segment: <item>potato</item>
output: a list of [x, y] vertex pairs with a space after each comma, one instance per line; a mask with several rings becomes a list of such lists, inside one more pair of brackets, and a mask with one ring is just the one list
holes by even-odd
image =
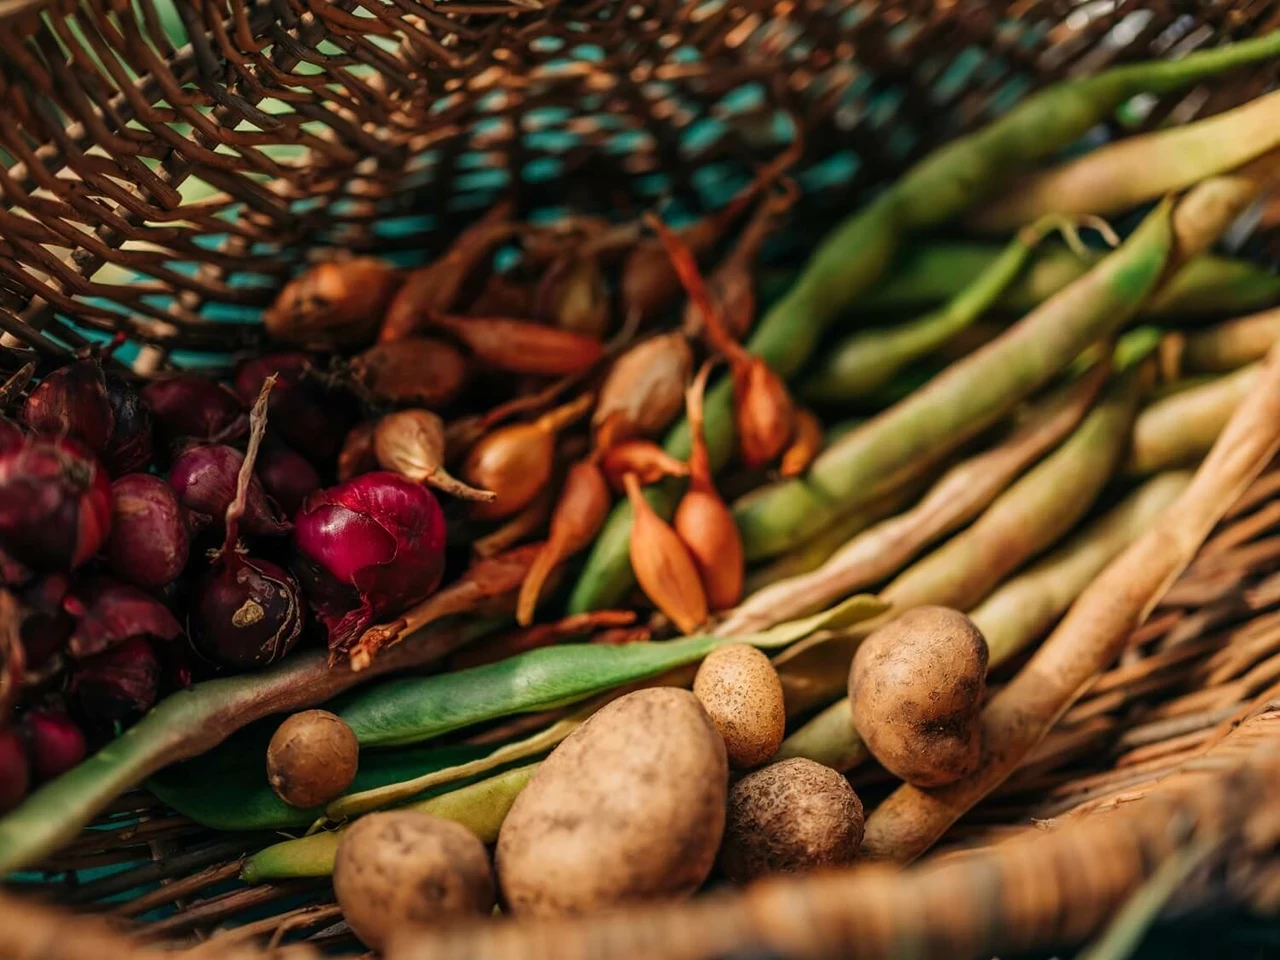
[[944, 607], [921, 607], [909, 611], [873, 633], [860, 647], [850, 669], [849, 692], [855, 727], [873, 755], [888, 770], [914, 786], [931, 787], [952, 783], [978, 769], [981, 747], [981, 710], [984, 698], [988, 651], [984, 636], [964, 614]]
[[500, 831], [495, 854], [498, 878], [505, 905], [521, 916], [552, 916], [584, 913], [618, 904], [688, 895], [703, 883], [713, 866], [724, 826], [728, 771], [724, 743], [699, 701], [688, 691], [672, 688], [650, 688], [631, 693], [603, 707], [550, 754], [514, 803]]
[[744, 884], [767, 874], [808, 872], [819, 868], [846, 865], [853, 861], [863, 840], [864, 818], [862, 803], [844, 777], [833, 769], [802, 757], [778, 762], [743, 777], [729, 792], [725, 833], [720, 856], [721, 869], [730, 880]]
[[784, 737], [786, 718], [782, 684], [774, 667], [766, 655], [758, 649], [746, 644], [733, 644], [718, 648], [708, 655], [698, 669], [693, 685], [693, 692], [701, 702], [724, 740], [730, 765], [740, 769], [749, 769], [767, 761], [776, 753]]
[[341, 718], [325, 710], [311, 709], [294, 714], [283, 722], [271, 739], [267, 753], [268, 780], [274, 792], [288, 804], [305, 809], [320, 806], [340, 795], [353, 781], [358, 769], [359, 746], [353, 731]]
[[346, 830], [337, 849], [333, 880], [337, 901], [353, 931], [371, 949], [382, 950], [395, 932], [407, 926], [427, 924], [444, 919], [490, 914], [495, 903], [495, 887], [487, 852], [479, 839], [462, 825], [420, 812], [404, 810], [368, 814]]

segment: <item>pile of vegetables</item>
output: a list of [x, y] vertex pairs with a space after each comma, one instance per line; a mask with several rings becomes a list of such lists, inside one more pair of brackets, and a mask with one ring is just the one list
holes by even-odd
[[[1042, 91], [993, 124], [926, 157], [827, 238], [787, 292], [756, 323], [758, 254], [795, 200], [791, 150], [763, 168], [724, 209], [676, 230], [652, 215], [621, 226], [583, 218], [533, 227], [497, 206], [426, 267], [405, 271], [365, 256], [318, 263], [288, 283], [263, 318], [280, 350], [223, 372], [131, 381], [106, 348], [6, 385], [0, 432], [0, 711], [0, 809], [21, 805], [0, 822], [0, 869], [30, 864], [72, 835], [120, 791], [141, 782], [192, 819], [226, 830], [316, 829], [247, 858], [245, 880], [329, 875], [352, 930], [376, 950], [400, 927], [493, 910], [547, 917], [693, 893], [714, 874], [739, 884], [773, 873], [915, 857], [1007, 775], [1102, 668], [1280, 442], [1280, 279], [1261, 267], [1209, 253], [1219, 236], [1280, 179], [1280, 93], [1198, 123], [1130, 138], [1061, 164], [1049, 161], [1135, 94], [1170, 92], [1227, 69], [1280, 56], [1280, 32], [1172, 62], [1129, 65]], [[842, 773], [873, 758], [904, 785], [869, 813]], [[952, 220], [1003, 242], [933, 242], [923, 235]], [[986, 678], [1049, 635], [994, 697]], [[1122, 239], [1106, 219], [1140, 208]]]

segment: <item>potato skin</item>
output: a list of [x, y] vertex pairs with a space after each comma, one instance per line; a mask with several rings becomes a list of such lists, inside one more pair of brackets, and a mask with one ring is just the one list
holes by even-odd
[[354, 733], [342, 719], [328, 711], [313, 709], [293, 714], [284, 721], [272, 737], [267, 752], [268, 780], [274, 792], [288, 804], [304, 809], [320, 806], [340, 795], [352, 782], [358, 770], [359, 746]]
[[519, 916], [556, 916], [586, 913], [619, 904], [689, 895], [704, 882], [713, 865], [724, 827], [728, 769], [724, 743], [699, 701], [686, 690], [653, 687], [629, 694], [603, 707], [550, 754], [513, 805], [501, 829], [494, 857], [505, 906]]
[[430, 924], [445, 918], [488, 915], [495, 903], [495, 887], [487, 852], [479, 839], [462, 825], [420, 812], [406, 810], [373, 813], [359, 819], [345, 832], [337, 850], [333, 880], [337, 901], [356, 935], [371, 949], [382, 950], [393, 935], [407, 925]]
[[863, 804], [845, 778], [837, 771], [808, 759], [792, 757], [746, 775], [730, 790], [720, 865], [727, 878], [737, 883], [746, 883], [766, 875], [780, 873], [801, 873], [853, 863], [865, 833]]
[[978, 628], [963, 614], [945, 607], [920, 607], [909, 611], [873, 633], [859, 648], [850, 670], [849, 691], [855, 727], [873, 755], [888, 770], [914, 786], [933, 787], [951, 783], [977, 770], [981, 749], [981, 719], [988, 655], [986, 642]]
[[693, 685], [693, 692], [701, 702], [724, 740], [730, 764], [737, 769], [749, 769], [767, 761], [776, 753], [784, 737], [786, 718], [782, 684], [774, 667], [766, 655], [758, 649], [746, 644], [731, 644], [712, 651], [699, 667]]

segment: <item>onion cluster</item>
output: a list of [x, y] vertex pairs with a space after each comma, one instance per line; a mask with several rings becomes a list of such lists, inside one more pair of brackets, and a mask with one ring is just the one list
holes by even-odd
[[312, 632], [341, 650], [377, 619], [397, 614], [435, 590], [444, 568], [444, 518], [431, 492], [394, 474], [376, 473], [324, 490], [337, 481], [338, 455], [349, 430], [367, 415], [359, 398], [340, 383], [315, 375], [307, 353], [259, 357], [242, 366], [230, 383], [188, 372], [137, 384], [108, 371], [106, 351], [48, 371], [11, 409], [0, 409], [0, 586], [3, 590], [0, 639], [0, 812], [20, 802], [30, 789], [74, 766], [92, 749], [144, 714], [159, 697], [200, 677], [258, 668], [279, 660]]

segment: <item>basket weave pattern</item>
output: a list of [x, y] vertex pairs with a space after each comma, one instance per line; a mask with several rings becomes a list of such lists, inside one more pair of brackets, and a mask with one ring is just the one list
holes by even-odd
[[[850, 194], [882, 181], [940, 139], [983, 122], [1030, 87], [1129, 57], [1170, 55], [1266, 29], [1277, 14], [1270, 3], [1158, 2], [1077, 5], [1063, 0], [1009, 2], [663, 2], [483, 0], [442, 4], [412, 0], [234, 0], [198, 3], [9, 0], [0, 6], [0, 290], [0, 325], [7, 343], [59, 356], [94, 334], [123, 332], [148, 345], [137, 366], [152, 369], [174, 350], [221, 351], [252, 347], [260, 338], [255, 312], [316, 243], [348, 249], [426, 249], [501, 194], [514, 193], [527, 213], [549, 207], [631, 214], [665, 196], [695, 208], [706, 202], [707, 182], [746, 170], [800, 130], [810, 163], [810, 205], [801, 209], [796, 247], [809, 246]], [[1269, 79], [1261, 71], [1245, 83], [1164, 103], [1146, 118], [1153, 123], [1176, 109], [1180, 120], [1248, 98]]]
[[[122, 331], [142, 347], [133, 365], [145, 373], [193, 351], [220, 355], [260, 344], [256, 313], [301, 261], [358, 249], [424, 257], [500, 196], [513, 195], [524, 217], [571, 209], [626, 217], [662, 201], [693, 213], [797, 134], [806, 148], [798, 176], [807, 193], [782, 252], [808, 250], [836, 215], [939, 141], [984, 122], [1030, 88], [1126, 59], [1177, 53], [1274, 28], [1280, 19], [1275, 2], [1021, 0], [766, 2], [411, 0], [0, 1], [0, 369], [36, 356], [56, 359], [94, 339]], [[1171, 855], [1209, 849], [1179, 907], [1227, 896], [1271, 911], [1280, 905], [1280, 873], [1271, 857], [1280, 827], [1251, 801], [1274, 792], [1280, 779], [1273, 700], [1280, 664], [1280, 471], [1261, 478], [1110, 672], [1102, 676], [1016, 776], [948, 835], [954, 855], [920, 872], [767, 887], [746, 902], [708, 899], [700, 937], [688, 937], [689, 916], [654, 910], [654, 957], [710, 957], [760, 941], [803, 955], [894, 955], [905, 915], [924, 917], [932, 931], [921, 954], [953, 957], [1089, 936]], [[324, 881], [247, 887], [235, 881], [241, 856], [278, 838], [207, 832], [142, 793], [124, 796], [93, 830], [49, 862], [33, 893], [109, 915], [138, 941], [187, 946], [207, 937], [202, 957], [249, 956], [252, 936], [356, 949]], [[113, 933], [0, 899], [0, 956], [90, 958], [128, 955]], [[550, 926], [543, 940], [520, 939], [503, 927], [409, 950], [406, 956], [604, 956], [616, 918], [567, 939]], [[1189, 119], [1242, 102], [1271, 83], [1273, 73], [1262, 71], [1150, 105], [1137, 124]], [[966, 889], [1024, 892], [1001, 931], [945, 904]], [[805, 941], [809, 909], [847, 918], [841, 942]], [[124, 871], [80, 884], [73, 873], [107, 866]], [[1033, 818], [1064, 825], [1042, 837], [1027, 837]], [[1114, 861], [1122, 866], [1103, 876], [1084, 867]], [[874, 794], [875, 773], [854, 783]]]

